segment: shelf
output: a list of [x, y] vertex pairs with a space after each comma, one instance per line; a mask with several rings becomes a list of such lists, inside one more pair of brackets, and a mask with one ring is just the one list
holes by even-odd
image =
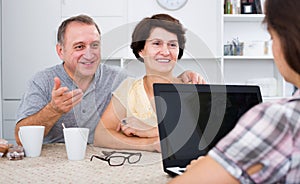
[[224, 56], [224, 60], [228, 59], [229, 60], [273, 60], [273, 56]]
[[224, 14], [223, 17], [224, 17], [224, 21], [227, 22], [243, 22], [247, 21], [250, 22], [248, 21], [255, 22], [261, 22], [264, 18], [265, 15], [263, 14]]
[[273, 101], [283, 99], [281, 98], [286, 98], [283, 96], [276, 96], [270, 97], [262, 96], [263, 100], [263, 102]]

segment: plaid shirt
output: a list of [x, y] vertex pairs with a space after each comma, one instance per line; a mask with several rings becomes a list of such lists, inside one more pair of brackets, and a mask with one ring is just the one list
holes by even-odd
[[[243, 115], [233, 130], [216, 145], [208, 154], [220, 164], [230, 173], [242, 183], [284, 183], [293, 184], [300, 183], [300, 91], [297, 91], [293, 97], [284, 99], [274, 102], [263, 103], [256, 106]], [[245, 172], [249, 167], [260, 162], [264, 166], [260, 171], [250, 176]]]

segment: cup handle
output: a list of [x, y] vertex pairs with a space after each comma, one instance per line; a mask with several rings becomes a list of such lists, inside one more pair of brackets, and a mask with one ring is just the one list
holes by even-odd
[[23, 144], [21, 132], [19, 129], [18, 133], [19, 139], [22, 144]]

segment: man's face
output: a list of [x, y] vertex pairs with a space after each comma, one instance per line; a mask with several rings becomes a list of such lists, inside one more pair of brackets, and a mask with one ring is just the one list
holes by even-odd
[[93, 77], [95, 73], [100, 62], [101, 55], [100, 54], [100, 36], [95, 26], [76, 22], [72, 22], [67, 26], [66, 31], [64, 37], [64, 42], [63, 46], [57, 44], [57, 51], [59, 56], [64, 62], [64, 67], [69, 76], [73, 79], [82, 79], [89, 78]]

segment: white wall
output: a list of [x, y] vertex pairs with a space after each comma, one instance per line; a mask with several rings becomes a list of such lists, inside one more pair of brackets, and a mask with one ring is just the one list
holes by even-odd
[[[2, 72], [1, 68], [2, 62], [2, 1], [0, 1], [0, 42], [1, 40], [0, 45], [0, 86], [2, 86]], [[0, 90], [0, 138], [2, 138], [3, 137], [2, 132], [3, 123], [2, 120], [2, 90]]]
[[[157, 13], [167, 13], [171, 15], [180, 20], [185, 27], [191, 32], [197, 35], [211, 50], [215, 56], [221, 52], [219, 44], [220, 36], [221, 19], [220, 0], [189, 0], [183, 8], [175, 11], [170, 11], [166, 10], [159, 6], [156, 0], [128, 0], [128, 22], [134, 22], [139, 21], [146, 16], [150, 16]], [[187, 49], [189, 44], [192, 40], [187, 39]], [[198, 55], [199, 57], [203, 57], [202, 55]]]

